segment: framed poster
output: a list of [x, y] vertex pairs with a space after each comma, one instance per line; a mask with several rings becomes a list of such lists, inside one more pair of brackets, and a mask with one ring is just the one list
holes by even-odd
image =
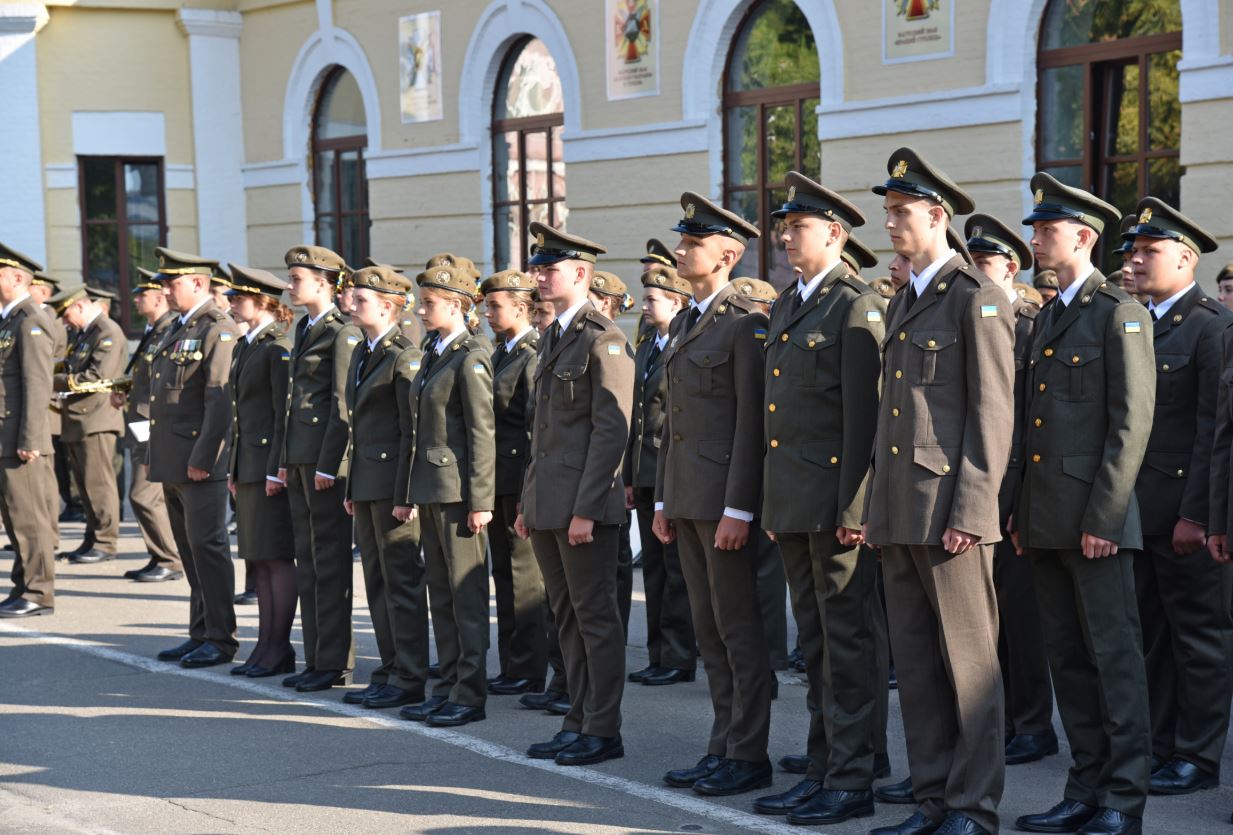
[[950, 57], [954, 55], [954, 4], [957, 0], [883, 0], [883, 64], [890, 64]]
[[660, 91], [659, 66], [658, 0], [605, 0], [605, 39], [607, 94], [609, 101], [658, 95]]
[[443, 119], [440, 20], [440, 11], [431, 11], [399, 18], [398, 27], [401, 119], [403, 123], [410, 123], [439, 120]]

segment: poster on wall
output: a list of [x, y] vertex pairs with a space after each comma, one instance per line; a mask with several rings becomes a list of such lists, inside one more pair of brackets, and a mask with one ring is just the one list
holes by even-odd
[[607, 78], [607, 96], [609, 100], [616, 100], [659, 95], [659, 51], [658, 8], [660, 0], [605, 0], [605, 43]]
[[954, 0], [883, 0], [883, 64], [890, 64], [950, 57], [954, 54]]
[[401, 117], [403, 124], [439, 120], [443, 119], [440, 20], [440, 11], [431, 11], [400, 18], [398, 27]]

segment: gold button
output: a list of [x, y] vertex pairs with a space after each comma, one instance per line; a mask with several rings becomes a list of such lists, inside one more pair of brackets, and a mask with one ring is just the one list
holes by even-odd
[[903, 375], [901, 370], [896, 370], [895, 374], [895, 378], [898, 379], [902, 378]]
[[1179, 323], [1181, 322], [1183, 318], [1181, 314], [1176, 314], [1173, 318], [1173, 322], [1175, 323]]
[[1035, 419], [1034, 424], [1037, 427], [1041, 427], [1043, 422], [1042, 419], [1039, 418]]
[[191, 434], [193, 438], [194, 437], [197, 437], [198, 433], [198, 431], [197, 430], [193, 430]]
[[773, 448], [777, 448], [779, 445], [779, 443], [777, 439], [772, 439], [770, 442], [770, 446]]
[[441, 461], [442, 464], [445, 464], [449, 462], [449, 460], [447, 456], [442, 456]]
[[779, 377], [781, 373], [779, 368], [775, 368], [772, 373], [774, 377]]
[[906, 332], [901, 332], [898, 334], [898, 338], [901, 342], [902, 341], [906, 340]]
[[683, 437], [679, 434], [673, 434], [673, 437], [672, 435], [674, 441], [681, 441]]
[[515, 455], [518, 453], [517, 449], [512, 449], [510, 453], [511, 455]]
[[939, 284], [937, 289], [940, 291], [945, 291], [947, 287], [947, 283], [943, 282]]
[[1043, 352], [1045, 357], [1052, 357], [1054, 353], [1053, 348], [1045, 348]]
[[1091, 301], [1091, 297], [1090, 295], [1086, 295], [1082, 297], [1082, 303], [1085, 304], [1089, 303]]
[[931, 339], [927, 341], [927, 346], [931, 348], [936, 347], [937, 344], [935, 340]]
[[269, 442], [267, 438], [262, 438], [260, 443], [265, 446]]
[[1047, 387], [1045, 383], [1041, 383], [1039, 386], [1039, 390], [1040, 392], [1044, 392], [1045, 391]]
[[789, 335], [786, 333], [781, 336], [781, 341], [786, 342], [789, 340]]
[[893, 408], [892, 411], [892, 415], [893, 417], [897, 417], [901, 414], [898, 408]]
[[318, 417], [314, 416], [312, 419], [312, 423], [317, 424], [319, 421]]
[[807, 344], [808, 344], [808, 347], [815, 347], [817, 343], [813, 340], [809, 340]]
[[1041, 460], [1041, 456], [1038, 454], [1033, 454], [1032, 459], [1033, 463], [1039, 463]]
[[830, 463], [833, 464], [838, 464], [839, 462], [839, 458], [834, 456], [833, 455], [830, 459]]
[[1167, 371], [1170, 369], [1170, 366], [1166, 363], [1162, 365], [1162, 370]]
[[776, 404], [772, 403], [768, 405], [768, 411], [772, 413], [776, 411]]
[[1077, 364], [1079, 364], [1080, 360], [1080, 356], [1079, 355], [1076, 355], [1072, 356], [1072, 363]]
[[157, 420], [151, 419], [150, 423], [152, 427], [153, 426], [156, 425]]
[[948, 473], [952, 470], [951, 469], [949, 465], [943, 465], [942, 469], [943, 473]]
[[161, 377], [161, 372], [155, 374], [155, 379], [160, 379]]
[[387, 459], [388, 456], [386, 452], [382, 452], [379, 457], [383, 460]]
[[1177, 472], [1177, 476], [1181, 478], [1184, 474], [1184, 470], [1182, 469], [1178, 469]]
[[892, 446], [891, 448], [891, 452], [894, 456], [899, 454], [899, 450], [897, 446]]

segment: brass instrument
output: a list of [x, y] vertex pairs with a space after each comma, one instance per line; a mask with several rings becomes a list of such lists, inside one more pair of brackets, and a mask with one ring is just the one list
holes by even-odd
[[58, 393], [61, 399], [80, 394], [116, 393], [114, 392], [126, 393], [131, 390], [133, 382], [131, 376], [125, 375], [113, 378], [94, 381], [78, 382], [73, 375], [69, 375], [67, 381], [69, 387], [68, 391]]

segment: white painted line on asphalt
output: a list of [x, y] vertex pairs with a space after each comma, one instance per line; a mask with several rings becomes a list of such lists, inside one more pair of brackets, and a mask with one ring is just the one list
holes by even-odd
[[[377, 715], [370, 710], [340, 702], [318, 701], [279, 687], [208, 671], [186, 669], [174, 664], [125, 652], [85, 640], [31, 630], [0, 621], [0, 632], [23, 638], [44, 645], [61, 646], [152, 673], [169, 674], [244, 691], [261, 697], [314, 708], [391, 729], [411, 733], [466, 750], [478, 755], [509, 764], [541, 770], [559, 776], [602, 787], [644, 800], [650, 801], [723, 824], [770, 835], [801, 835], [801, 828], [779, 823], [774, 820], [712, 803], [694, 795], [676, 792], [584, 767], [561, 767], [549, 760], [532, 760], [522, 752], [453, 730], [433, 728], [419, 723]], [[826, 835], [811, 827], [809, 835]]]

